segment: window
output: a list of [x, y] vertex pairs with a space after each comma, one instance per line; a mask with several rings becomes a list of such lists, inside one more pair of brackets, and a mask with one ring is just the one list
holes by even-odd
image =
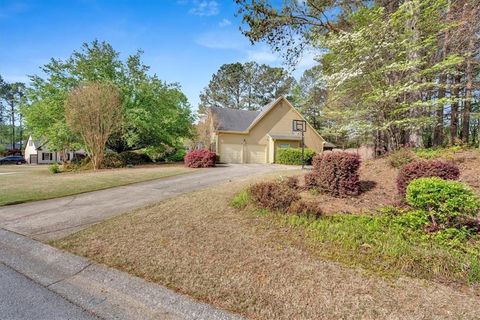
[[33, 140], [29, 140], [29, 144], [28, 142], [29, 146], [33, 146]]
[[42, 160], [52, 160], [52, 153], [42, 153]]
[[279, 148], [290, 148], [290, 144], [279, 144]]

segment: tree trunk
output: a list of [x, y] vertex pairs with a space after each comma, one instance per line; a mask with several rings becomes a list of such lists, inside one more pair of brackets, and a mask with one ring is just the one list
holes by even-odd
[[[443, 144], [444, 117], [444, 107], [443, 102], [440, 102], [437, 107], [436, 114], [436, 124], [434, 129], [433, 138], [433, 146], [439, 146]], [[439, 80], [438, 100], [445, 98], [445, 91], [446, 79], [447, 79], [446, 75], [442, 75]]]
[[450, 141], [451, 145], [455, 145], [456, 144], [456, 140], [458, 137], [458, 124], [459, 116], [458, 111], [459, 95], [459, 91], [460, 93], [459, 87], [461, 79], [461, 76], [455, 76], [452, 83], [453, 87], [452, 92], [452, 96], [454, 100], [452, 103], [451, 108], [451, 118], [450, 137]]
[[[463, 109], [462, 132], [462, 143], [469, 143], [470, 123], [470, 116], [471, 112], [473, 83], [473, 75], [472, 58], [470, 55], [467, 59], [466, 64], [465, 77], [466, 75], [466, 85], [465, 100]], [[473, 43], [473, 37], [470, 37], [469, 43], [468, 47], [470, 54], [473, 50], [474, 41]]]
[[13, 100], [10, 101], [11, 111], [11, 119], [12, 135], [11, 140], [12, 150], [15, 149], [15, 111], [14, 104]]

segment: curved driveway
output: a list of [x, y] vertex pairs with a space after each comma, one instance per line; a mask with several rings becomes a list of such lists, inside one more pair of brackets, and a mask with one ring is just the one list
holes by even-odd
[[0, 207], [0, 227], [43, 241], [57, 239], [82, 229], [88, 226], [132, 209], [141, 207], [181, 194], [194, 191], [230, 180], [244, 179], [254, 175], [267, 173], [281, 170], [296, 169], [296, 167], [277, 165], [267, 165], [253, 164], [243, 165], [239, 164], [220, 166], [209, 169], [201, 169], [197, 172], [178, 176], [134, 184], [59, 198], [16, 205]]

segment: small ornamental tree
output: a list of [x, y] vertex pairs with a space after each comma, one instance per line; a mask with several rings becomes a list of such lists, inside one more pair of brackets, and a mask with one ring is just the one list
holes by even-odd
[[308, 176], [306, 183], [308, 185], [316, 182], [318, 188], [335, 196], [345, 196], [358, 195], [360, 190], [359, 179], [359, 175], [358, 171], [361, 163], [359, 155], [345, 152], [330, 152], [318, 155], [313, 158], [313, 163], [315, 175]]
[[447, 180], [456, 180], [460, 177], [460, 172], [458, 167], [455, 163], [437, 160], [426, 160], [424, 161], [416, 161], [406, 165], [401, 168], [397, 177], [397, 187], [399, 194], [403, 196], [409, 183], [415, 179], [425, 177], [438, 177]]
[[122, 120], [122, 101], [120, 91], [114, 86], [110, 84], [100, 83], [86, 83], [78, 86], [68, 94], [65, 104], [65, 116], [67, 124], [73, 133], [77, 133], [81, 136], [84, 146], [90, 157], [93, 165], [94, 170], [100, 169], [104, 155], [106, 143], [112, 133], [121, 126]]

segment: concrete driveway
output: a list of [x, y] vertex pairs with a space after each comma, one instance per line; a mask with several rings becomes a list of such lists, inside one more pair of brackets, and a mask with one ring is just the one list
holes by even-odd
[[71, 196], [10, 206], [0, 207], [0, 227], [40, 240], [45, 241], [60, 238], [113, 216], [121, 214], [132, 209], [141, 207], [181, 194], [194, 191], [230, 180], [243, 180], [255, 175], [284, 170], [298, 169], [298, 167], [277, 165], [245, 164], [220, 166], [209, 169], [201, 169], [195, 173], [102, 190]]

